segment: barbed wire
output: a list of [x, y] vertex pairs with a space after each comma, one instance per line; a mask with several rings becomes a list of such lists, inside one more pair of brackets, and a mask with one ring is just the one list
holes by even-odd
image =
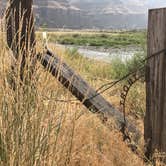
[[[161, 54], [161, 53], [165, 53], [166, 55], [166, 49], [163, 49], [147, 57], [140, 61], [140, 63], [144, 66], [142, 66], [139, 68], [131, 72], [130, 72], [119, 79], [114, 81], [112, 81], [108, 83], [102, 85], [96, 90], [96, 94], [94, 96], [87, 98], [85, 98], [81, 101], [79, 102], [84, 102], [88, 100], [91, 100], [98, 96], [102, 94], [113, 87], [119, 83], [123, 81], [130, 76], [131, 76], [137, 73], [138, 72], [139, 72], [146, 68], [145, 63], [147, 61], [148, 61], [153, 58]], [[77, 99], [65, 100], [57, 99], [56, 98], [55, 102], [63, 102], [65, 103], [70, 102], [74, 102], [79, 100]], [[51, 55], [53, 54], [48, 54], [52, 57], [55, 57]], [[49, 49], [48, 51], [50, 52]]]

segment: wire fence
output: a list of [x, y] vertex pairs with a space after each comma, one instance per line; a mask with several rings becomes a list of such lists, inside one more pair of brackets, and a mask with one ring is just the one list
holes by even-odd
[[[148, 61], [161, 54], [164, 53], [166, 54], [166, 49], [163, 49], [155, 53], [150, 56], [147, 57], [140, 61], [140, 64], [142, 64], [139, 68], [131, 72], [130, 72], [119, 79], [114, 81], [109, 82], [100, 86], [96, 91], [96, 94], [94, 96], [87, 98], [86, 98], [81, 102], [84, 102], [88, 100], [91, 100], [107, 91], [114, 87], [116, 85], [120, 83], [128, 78], [133, 75], [137, 74], [138, 72], [142, 72], [144, 71], [146, 67], [145, 63]], [[65, 100], [59, 99], [55, 99], [56, 102], [63, 102], [65, 103], [78, 101], [78, 99]], [[53, 55], [52, 57], [54, 58]], [[50, 55], [51, 57], [51, 54]], [[49, 68], [49, 65], [48, 66]]]

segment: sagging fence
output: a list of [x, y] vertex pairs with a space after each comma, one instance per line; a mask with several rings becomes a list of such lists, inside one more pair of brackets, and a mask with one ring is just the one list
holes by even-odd
[[[125, 108], [123, 113], [117, 110], [107, 101], [100, 95], [121, 81], [133, 75], [137, 76], [137, 72], [145, 68], [144, 64], [147, 63], [146, 68], [147, 97], [147, 109], [145, 119], [145, 139], [147, 146], [146, 156], [150, 158], [153, 156], [155, 149], [166, 152], [166, 145], [165, 141], [166, 137], [166, 93], [166, 56], [164, 56], [166, 53], [165, 45], [166, 37], [166, 28], [165, 23], [166, 9], [162, 9], [150, 10], [149, 15], [148, 42], [148, 57], [142, 61], [142, 66], [138, 69], [128, 74], [119, 80], [103, 85], [97, 90], [93, 89], [87, 82], [83, 80], [81, 76], [75, 73], [67, 64], [63, 62], [54, 54], [51, 51], [47, 50], [44, 55], [39, 54], [38, 53], [36, 57], [35, 46], [35, 41], [34, 26], [29, 19], [33, 22], [32, 11], [32, 1], [26, 2], [22, 0], [16, 0], [9, 2], [12, 4], [9, 7], [7, 15], [7, 31], [8, 45], [13, 51], [14, 56], [17, 58], [18, 50], [24, 48], [23, 45], [30, 42], [30, 45], [27, 44], [26, 50], [22, 56], [26, 58], [26, 52], [31, 52], [32, 58], [39, 59], [41, 63], [53, 76], [57, 78], [60, 83], [65, 87], [80, 101], [91, 111], [96, 113], [100, 113], [105, 116], [115, 119], [117, 127], [120, 131], [124, 126], [137, 137], [141, 134], [139, 131], [125, 116]], [[122, 99], [121, 104], [124, 108], [125, 106], [125, 99], [130, 87], [124, 87], [124, 91], [125, 93], [121, 95]], [[23, 18], [24, 28], [19, 24], [20, 20], [18, 20], [19, 10], [21, 6], [21, 18]], [[30, 41], [25, 37], [27, 32], [31, 31], [30, 32]], [[23, 57], [23, 61], [21, 65], [21, 70], [24, 70], [25, 64]], [[13, 41], [15, 35], [19, 30], [20, 32], [15, 41]], [[20, 46], [18, 47], [13, 47], [13, 43]], [[130, 82], [130, 86], [133, 82], [129, 78]], [[21, 79], [23, 76], [23, 72], [20, 75]], [[21, 38], [21, 41], [18, 39]], [[29, 22], [29, 24], [25, 24]]]

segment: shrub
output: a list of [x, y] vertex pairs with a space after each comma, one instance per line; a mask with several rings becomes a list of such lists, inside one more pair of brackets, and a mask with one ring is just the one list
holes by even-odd
[[144, 53], [138, 53], [133, 56], [133, 57], [126, 60], [124, 60], [120, 57], [119, 56], [117, 57], [113, 57], [111, 63], [111, 75], [113, 79], [117, 79], [121, 78], [129, 73], [130, 73], [139, 69], [144, 66], [146, 65], [141, 61], [144, 59], [145, 55]]

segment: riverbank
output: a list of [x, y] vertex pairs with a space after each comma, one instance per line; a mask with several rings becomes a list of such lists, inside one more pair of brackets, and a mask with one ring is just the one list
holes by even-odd
[[92, 59], [109, 63], [111, 63], [112, 59], [115, 59], [113, 58], [117, 57], [123, 60], [124, 61], [126, 61], [130, 59], [136, 54], [142, 53], [144, 52], [143, 48], [139, 47], [127, 46], [128, 47], [116, 48], [106, 48], [102, 47], [86, 46], [67, 45], [66, 45], [59, 45], [61, 46], [72, 51], [79, 51], [77, 52], [85, 57]]
[[[137, 47], [144, 47], [146, 42], [146, 32], [145, 30], [143, 31], [129, 31], [109, 32], [90, 32], [76, 31], [70, 32], [72, 31], [66, 32], [61, 31], [53, 32], [48, 32], [48, 38], [49, 42], [58, 43], [58, 44], [67, 45], [87, 46], [99, 47], [103, 47], [104, 49], [115, 48], [119, 48], [128, 46]], [[37, 33], [40, 34], [40, 33], [41, 32]]]

